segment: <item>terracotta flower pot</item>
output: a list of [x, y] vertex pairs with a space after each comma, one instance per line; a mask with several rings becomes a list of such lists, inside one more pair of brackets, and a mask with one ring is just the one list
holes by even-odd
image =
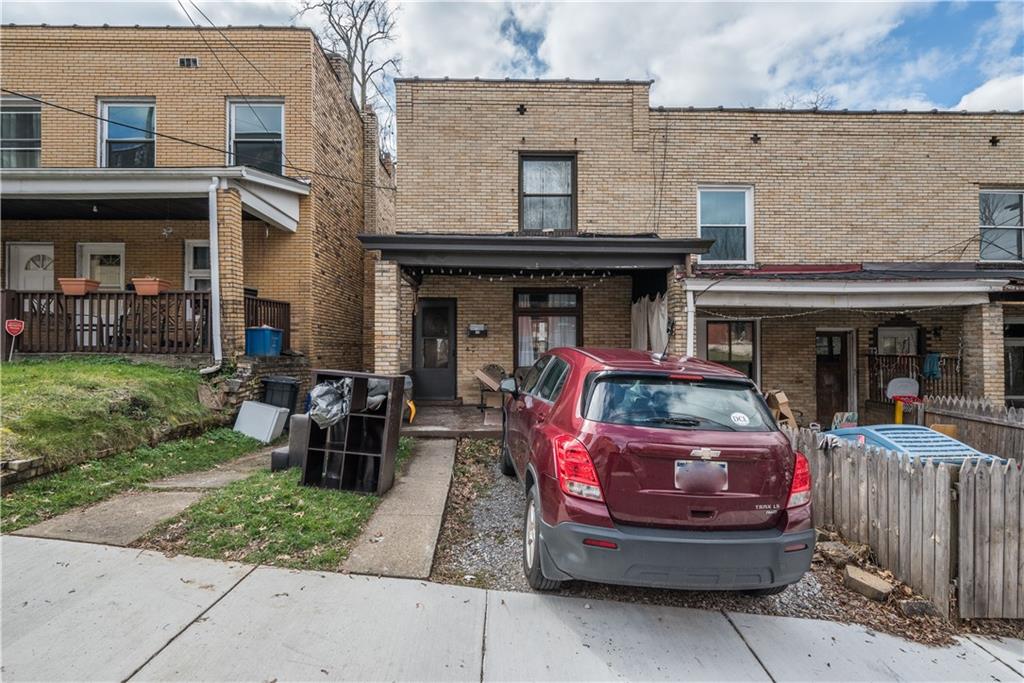
[[132, 278], [132, 282], [135, 288], [136, 293], [141, 296], [154, 296], [171, 289], [171, 283], [163, 279], [152, 277], [142, 277], [140, 278]]
[[80, 276], [75, 278], [58, 278], [59, 283], [63, 294], [70, 296], [80, 296], [88, 294], [97, 290], [101, 282]]

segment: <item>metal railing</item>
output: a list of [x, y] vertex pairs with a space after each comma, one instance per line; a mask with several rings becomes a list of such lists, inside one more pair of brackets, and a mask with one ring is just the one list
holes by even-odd
[[888, 382], [895, 378], [910, 377], [918, 380], [921, 388], [921, 395], [961, 395], [963, 383], [961, 358], [954, 356], [940, 355], [938, 359], [937, 376], [924, 377], [923, 372], [927, 355], [901, 355], [867, 354], [867, 360], [869, 399], [873, 401], [888, 402], [885, 393]]

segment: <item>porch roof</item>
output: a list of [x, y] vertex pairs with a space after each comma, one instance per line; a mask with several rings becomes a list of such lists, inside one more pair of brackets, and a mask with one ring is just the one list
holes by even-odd
[[221, 186], [238, 189], [244, 212], [280, 229], [293, 232], [297, 229], [299, 217], [299, 199], [310, 192], [309, 184], [301, 180], [280, 176], [244, 166], [228, 167], [151, 168], [139, 169], [107, 168], [42, 168], [5, 170], [0, 195], [3, 199], [2, 218], [56, 219], [86, 217], [79, 215], [88, 201], [119, 200], [134, 202], [134, 209], [119, 215], [140, 218], [147, 217], [165, 219], [168, 215], [163, 204], [150, 206], [150, 215], [146, 215], [146, 203], [138, 200], [167, 199], [182, 199], [183, 218], [199, 211], [205, 216], [205, 204], [193, 200], [206, 197], [212, 178], [220, 178]]
[[706, 253], [712, 244], [712, 240], [690, 239], [663, 239], [656, 236], [549, 236], [399, 233], [395, 234], [364, 234], [358, 236], [366, 250], [381, 250], [383, 259], [405, 266], [452, 267], [494, 270], [515, 269], [555, 270], [594, 269], [629, 271], [649, 269], [666, 269], [685, 263], [687, 255]]

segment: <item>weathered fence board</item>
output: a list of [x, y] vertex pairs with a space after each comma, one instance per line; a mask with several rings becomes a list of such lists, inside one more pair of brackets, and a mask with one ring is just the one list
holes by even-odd
[[1009, 408], [994, 404], [985, 399], [943, 396], [928, 396], [918, 407], [918, 423], [926, 425], [937, 423], [953, 424], [957, 430], [957, 438], [979, 451], [1007, 458], [1021, 459], [1024, 455], [1024, 408]]

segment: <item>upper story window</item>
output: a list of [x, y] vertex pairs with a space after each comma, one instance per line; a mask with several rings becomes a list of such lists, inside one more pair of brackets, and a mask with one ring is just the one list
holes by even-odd
[[228, 163], [232, 165], [245, 165], [277, 174], [282, 174], [284, 138], [283, 130], [284, 106], [280, 103], [256, 102], [249, 100], [242, 102], [231, 102], [230, 107], [230, 135], [232, 156]]
[[155, 103], [146, 101], [134, 102], [119, 101], [103, 103], [101, 127], [101, 166], [115, 168], [150, 168], [155, 166]]
[[576, 226], [575, 155], [522, 155], [520, 159], [520, 229], [525, 232], [575, 231]]
[[753, 263], [753, 189], [749, 187], [700, 187], [699, 192], [699, 234], [702, 238], [715, 240], [708, 253], [700, 257], [701, 263], [742, 264]]
[[23, 100], [5, 100], [0, 103], [0, 168], [27, 168], [38, 167], [40, 163], [41, 137], [41, 122], [40, 105], [33, 103], [27, 103]]
[[1006, 261], [1019, 261], [1024, 259], [1024, 197], [1024, 192], [1017, 190], [985, 190], [979, 194], [980, 256], [981, 260]]

